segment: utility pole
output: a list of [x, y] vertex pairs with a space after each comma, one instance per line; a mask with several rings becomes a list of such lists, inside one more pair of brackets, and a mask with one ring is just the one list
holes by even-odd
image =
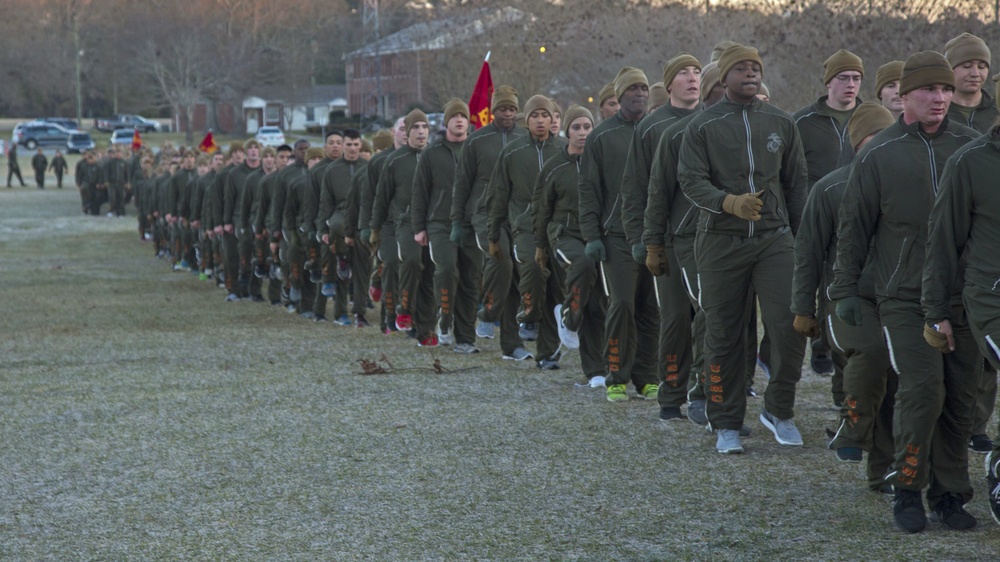
[[[385, 102], [382, 90], [382, 65], [379, 42], [381, 38], [379, 15], [379, 0], [364, 0], [363, 11], [363, 37], [365, 46], [373, 46], [373, 52], [363, 58], [361, 73], [366, 83], [362, 104], [365, 111], [372, 106], [379, 120], [380, 126], [385, 120]], [[375, 79], [374, 103], [371, 103], [373, 96], [367, 82], [373, 78]]]

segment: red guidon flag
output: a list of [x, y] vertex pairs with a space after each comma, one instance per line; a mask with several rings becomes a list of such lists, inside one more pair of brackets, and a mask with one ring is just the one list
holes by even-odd
[[211, 154], [219, 150], [219, 148], [215, 142], [211, 130], [206, 135], [202, 141], [199, 146], [199, 150], [206, 153]]
[[491, 108], [492, 97], [494, 89], [492, 78], [488, 61], [489, 57], [489, 53], [487, 53], [471, 97], [469, 103], [471, 122], [478, 128], [485, 126], [491, 123], [493, 119]]
[[137, 128], [134, 131], [131, 143], [131, 147], [132, 151], [139, 151], [142, 147], [142, 142], [139, 131]]

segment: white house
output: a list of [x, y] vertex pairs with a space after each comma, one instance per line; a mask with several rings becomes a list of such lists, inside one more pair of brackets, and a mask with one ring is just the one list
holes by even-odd
[[320, 85], [294, 88], [280, 86], [267, 86], [256, 89], [253, 95], [246, 97], [241, 105], [247, 134], [254, 134], [262, 126], [277, 126], [284, 130], [304, 130], [311, 125], [327, 125], [329, 113], [338, 110], [347, 112], [346, 85]]

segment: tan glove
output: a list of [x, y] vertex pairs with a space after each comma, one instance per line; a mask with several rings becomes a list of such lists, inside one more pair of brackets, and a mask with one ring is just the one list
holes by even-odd
[[547, 253], [546, 249], [540, 247], [536, 247], [535, 252], [534, 260], [539, 267], [545, 276], [549, 273], [547, 266]]
[[806, 337], [815, 338], [819, 337], [820, 333], [819, 325], [817, 320], [814, 316], [795, 315], [793, 323], [793, 327], [796, 332]]
[[947, 335], [939, 331], [932, 326], [925, 324], [923, 331], [923, 335], [926, 342], [932, 347], [943, 353], [951, 353]]
[[762, 196], [764, 191], [740, 195], [726, 195], [723, 201], [722, 210], [725, 212], [746, 220], [756, 221], [761, 218], [760, 211], [763, 206]]
[[496, 260], [500, 260], [502, 253], [502, 249], [499, 243], [500, 242], [490, 241], [488, 247], [489, 254]]
[[660, 244], [647, 244], [646, 247], [647, 252], [645, 264], [650, 273], [655, 276], [669, 275], [669, 263], [667, 253], [664, 245]]
[[369, 242], [372, 247], [377, 247], [379, 243], [380, 239], [380, 231], [373, 229], [369, 237]]

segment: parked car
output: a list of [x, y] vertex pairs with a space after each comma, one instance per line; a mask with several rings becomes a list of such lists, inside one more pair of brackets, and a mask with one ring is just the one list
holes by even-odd
[[89, 133], [80, 131], [71, 132], [68, 140], [66, 146], [67, 153], [81, 153], [87, 150], [93, 150], [96, 146], [95, 142]]
[[283, 133], [279, 127], [273, 126], [265, 126], [258, 129], [256, 136], [256, 140], [264, 146], [271, 146], [276, 147], [285, 144], [285, 138]]
[[56, 124], [70, 131], [79, 130], [79, 125], [77, 121], [71, 118], [53, 117], [45, 117], [37, 119], [38, 122], [51, 123]]
[[17, 138], [13, 139], [19, 144], [31, 150], [41, 146], [50, 146], [65, 147], [70, 135], [69, 131], [55, 124], [34, 122], [25, 124], [16, 134]]
[[134, 135], [135, 129], [127, 128], [122, 128], [114, 131], [111, 136], [111, 145], [130, 145]]
[[95, 120], [95, 128], [101, 131], [110, 132], [123, 128], [133, 129], [137, 129], [141, 132], [158, 132], [162, 129], [159, 122], [147, 119], [141, 116], [133, 114], [121, 114], [112, 119], [99, 119]]

